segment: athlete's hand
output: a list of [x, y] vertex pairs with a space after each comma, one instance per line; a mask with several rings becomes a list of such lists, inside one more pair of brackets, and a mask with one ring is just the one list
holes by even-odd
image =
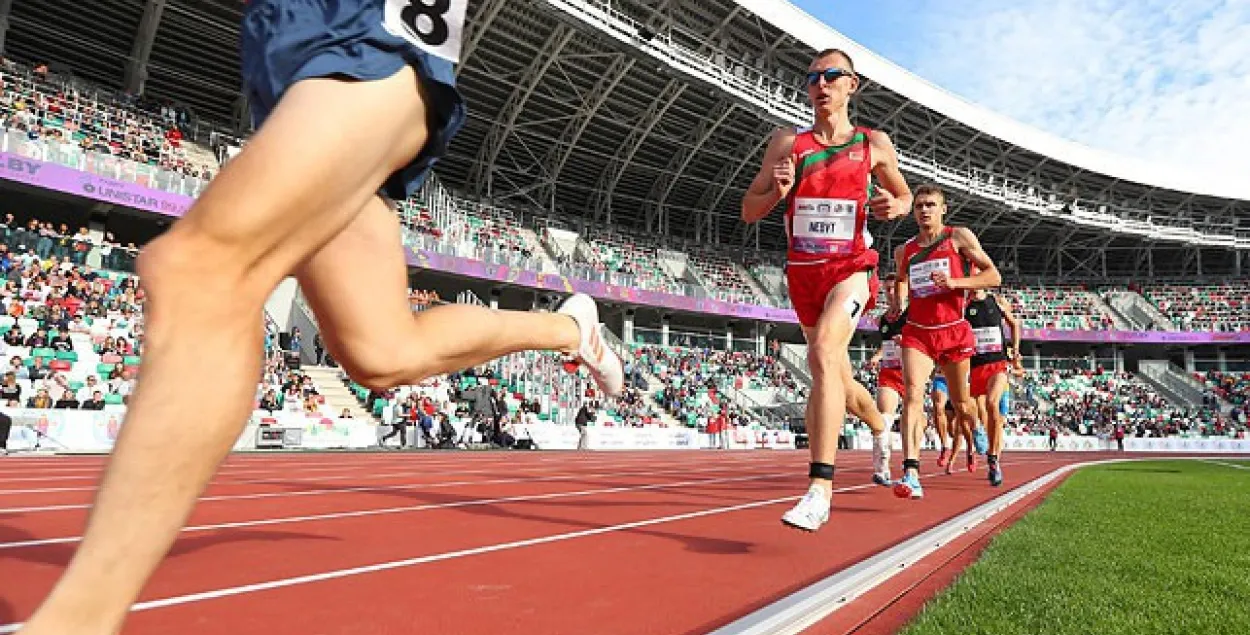
[[875, 219], [881, 221], [891, 221], [906, 215], [907, 211], [903, 204], [903, 202], [886, 189], [881, 187], [877, 187], [875, 196], [868, 201], [868, 205]]
[[787, 157], [777, 162], [773, 169], [773, 177], [774, 185], [783, 197], [787, 196], [795, 180], [795, 166], [792, 157]]
[[936, 271], [931, 274], [931, 279], [937, 288], [947, 291], [959, 290], [961, 279], [952, 279], [948, 273], [943, 271]]

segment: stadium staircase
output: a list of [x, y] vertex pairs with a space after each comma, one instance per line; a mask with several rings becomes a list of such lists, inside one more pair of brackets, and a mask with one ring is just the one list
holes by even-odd
[[1160, 312], [1155, 306], [1137, 293], [1129, 291], [1110, 291], [1105, 294], [1108, 304], [1135, 323], [1134, 326], [1140, 330], [1148, 330], [1152, 327], [1156, 330], [1174, 331], [1178, 330], [1174, 323]]
[[1114, 308], [1102, 295], [1095, 293], [1090, 293], [1094, 298], [1094, 305], [1099, 308], [1107, 315], [1111, 317], [1117, 330], [1134, 330], [1133, 322]]
[[1206, 392], [1205, 388], [1198, 381], [1179, 369], [1174, 367], [1166, 360], [1140, 360], [1138, 376], [1147, 384], [1158, 391], [1165, 398], [1177, 406], [1185, 408], [1196, 408], [1202, 406]]
[[532, 252], [538, 260], [540, 264], [541, 273], [558, 273], [559, 269], [553, 256], [550, 252], [548, 246], [545, 241], [540, 240], [536, 232], [528, 227], [519, 227], [518, 232], [524, 241], [532, 247]]
[[380, 424], [381, 419], [365, 409], [346, 383], [340, 377], [341, 369], [336, 367], [322, 366], [304, 366], [300, 369], [313, 381], [318, 391], [325, 400], [325, 407], [322, 412], [330, 416], [337, 416], [345, 409], [349, 411], [353, 418], [371, 420]]
[[807, 366], [807, 346], [794, 344], [782, 344], [781, 349], [781, 356], [780, 360], [783, 366], [810, 389], [813, 381], [812, 377]]
[[780, 307], [785, 305], [784, 301], [788, 296], [784, 280], [784, 274], [780, 268], [770, 266], [766, 267], [756, 267], [754, 274], [749, 269], [747, 278], [757, 287], [763, 290], [764, 296], [770, 300], [774, 305]]

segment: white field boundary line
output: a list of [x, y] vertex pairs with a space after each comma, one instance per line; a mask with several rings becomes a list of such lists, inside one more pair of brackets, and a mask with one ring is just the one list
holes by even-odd
[[873, 556], [713, 631], [708, 635], [797, 635], [911, 566], [1064, 475], [1080, 468], [1110, 463], [1168, 460], [1202, 460], [1195, 457], [1184, 459], [1172, 457], [1128, 457], [1089, 461], [1062, 466], [941, 524], [890, 549]]
[[[490, 466], [486, 469], [443, 471], [432, 470], [424, 465], [413, 466], [422, 469], [412, 469], [402, 472], [360, 473], [332, 476], [299, 477], [283, 479], [263, 479], [239, 481], [213, 481], [209, 486], [220, 487], [229, 487], [251, 485], [286, 485], [291, 483], [354, 480], [371, 480], [418, 476], [429, 476], [436, 471], [438, 476], [484, 474], [507, 470], [514, 473], [545, 472], [566, 472], [584, 465], [603, 468], [622, 467], [651, 467], [676, 466], [681, 465], [671, 460], [661, 461], [652, 460], [618, 463], [591, 463], [555, 466], [537, 466], [526, 468], [514, 468], [505, 463]], [[91, 486], [36, 488], [9, 490], [0, 489], [0, 496], [73, 492], [96, 492], [98, 485]], [[734, 462], [715, 462], [714, 465], [739, 466], [745, 464], [782, 467], [774, 461], [752, 460]]]
[[[281, 579], [190, 594], [137, 603], [129, 611], [136, 612], [199, 602], [239, 595], [356, 576], [449, 560], [618, 532], [644, 527], [754, 509], [798, 500], [801, 496], [781, 497], [654, 518], [607, 526], [448, 552]], [[881, 487], [871, 483], [834, 488], [834, 494]], [[22, 627], [21, 623], [0, 625], [0, 634], [13, 633]], [[934, 472], [923, 477], [941, 477], [944, 473]], [[486, 501], [471, 501], [464, 504], [484, 504]], [[1052, 461], [1029, 461], [1030, 464], [1056, 462]], [[736, 480], [757, 479], [762, 477], [747, 477]], [[734, 479], [722, 479], [714, 482], [727, 482]], [[655, 490], [661, 486], [645, 486]], [[555, 496], [539, 495], [550, 499]]]
[[[389, 461], [384, 464], [379, 462], [344, 465], [331, 465], [312, 463], [294, 463], [287, 465], [277, 465], [260, 469], [250, 467], [224, 466], [215, 474], [215, 478], [221, 479], [234, 477], [272, 475], [276, 477], [296, 471], [302, 474], [332, 472], [355, 472], [346, 476], [359, 476], [360, 470], [369, 468], [388, 469], [403, 468], [411, 470], [415, 462], [424, 468], [431, 469], [463, 467], [485, 468], [517, 465], [515, 460], [506, 460], [488, 462], [480, 460], [470, 462], [446, 461]], [[20, 470], [12, 472], [23, 476], [6, 477], [0, 471], [0, 483], [98, 480], [103, 472], [102, 466], [97, 468], [68, 468], [64, 471], [55, 473], [30, 470]], [[647, 464], [667, 464], [673, 461], [652, 457], [615, 457], [614, 462], [624, 465]], [[566, 461], [562, 465], [595, 465], [602, 462], [580, 462]], [[219, 484], [250, 483], [258, 481], [232, 480], [219, 480]], [[735, 461], [735, 464], [746, 462], [757, 463], [766, 461], [758, 458]], [[65, 475], [69, 470], [74, 470], [77, 475]]]
[[1241, 470], [1250, 470], [1250, 466], [1240, 465], [1221, 461], [1211, 460], [1204, 460], [1203, 462], [1207, 463], [1226, 467]]
[[[712, 472], [722, 472], [731, 471], [742, 474], [742, 467], [725, 465], [696, 469], [672, 466], [665, 469], [642, 471], [631, 471], [590, 472], [547, 476], [537, 476], [524, 478], [407, 483], [382, 486], [364, 486], [344, 488], [299, 490], [288, 492], [268, 492], [249, 494], [208, 496], [198, 498], [196, 503], [249, 500], [275, 498], [289, 498], [350, 493], [383, 493], [484, 485], [498, 485], [555, 482], [672, 475], [679, 476]], [[83, 503], [9, 508], [0, 508], [0, 518], [7, 514], [21, 514], [86, 509], [91, 507], [92, 503]], [[867, 468], [860, 469], [844, 468], [843, 473], [867, 472]]]
[[[797, 472], [790, 471], [782, 473], [775, 472], [736, 477], [690, 480], [631, 486], [519, 495], [493, 498], [381, 508], [230, 522], [191, 526], [181, 529], [180, 534], [232, 529], [334, 520], [489, 505], [636, 492], [680, 487], [788, 478], [793, 478]], [[82, 536], [65, 537], [0, 543], [0, 551], [63, 544], [74, 544], [81, 541]]]

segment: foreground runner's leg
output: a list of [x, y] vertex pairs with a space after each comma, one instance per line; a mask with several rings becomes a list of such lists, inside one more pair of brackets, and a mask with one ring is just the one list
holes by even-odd
[[985, 420], [989, 441], [989, 447], [987, 453], [988, 481], [994, 486], [1000, 486], [1003, 481], [1003, 477], [1001, 465], [1001, 455], [1004, 438], [1005, 416], [1000, 407], [1007, 389], [1009, 381], [1006, 372], [997, 374], [989, 381], [987, 395], [984, 399], [985, 405]]
[[925, 425], [925, 414], [924, 410], [925, 390], [934, 367], [934, 361], [923, 352], [914, 348], [904, 347], [902, 351], [904, 380], [906, 391], [904, 395], [902, 435], [904, 457], [902, 478], [895, 484], [894, 492], [897, 497], [918, 499], [923, 497], [923, 490], [919, 479], [920, 455]]
[[[822, 314], [809, 339], [808, 360], [813, 380], [806, 418], [811, 450], [810, 482], [808, 491], [793, 508], [785, 513], [782, 520], [785, 524], [808, 531], [815, 531], [828, 520], [831, 505], [832, 485], [838, 438], [846, 416], [847, 388], [842, 380], [848, 374], [843, 366], [849, 367], [848, 347], [856, 324], [869, 295], [867, 272], [858, 272], [839, 283], [828, 295]], [[848, 306], [860, 307], [856, 315], [848, 314]]]
[[373, 199], [346, 229], [299, 267], [297, 274], [303, 291], [316, 313], [328, 351], [361, 385], [386, 387], [415, 384], [430, 376], [466, 368], [521, 350], [559, 350], [580, 357], [603, 392], [615, 395], [624, 383], [620, 360], [605, 347], [594, 302], [583, 296], [572, 296], [556, 314], [504, 311], [462, 304], [435, 306], [414, 315], [407, 301], [408, 273], [401, 242], [398, 217], [380, 198]]
[[[167, 552], [217, 465], [232, 447], [246, 421], [260, 371], [263, 303], [280, 280], [351, 224], [391, 173], [410, 162], [427, 141], [425, 100], [410, 66], [383, 80], [358, 82], [312, 79], [294, 84], [242, 153], [227, 164], [185, 217], [147, 247], [140, 259], [139, 272], [148, 296], [143, 377], [134, 394], [81, 544], [66, 573], [22, 634], [115, 633], [148, 577]], [[552, 338], [543, 347], [566, 350], [576, 347], [577, 330], [566, 317], [550, 316], [567, 324], [542, 330]], [[374, 272], [355, 271], [361, 281]], [[481, 352], [483, 362], [494, 351]]]

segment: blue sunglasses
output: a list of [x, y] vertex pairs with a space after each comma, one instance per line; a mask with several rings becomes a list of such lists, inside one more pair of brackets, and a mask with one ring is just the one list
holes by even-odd
[[855, 75], [852, 71], [848, 71], [843, 69], [834, 67], [826, 69], [822, 71], [811, 71], [806, 74], [807, 85], [812, 86], [817, 84], [823, 76], [826, 83], [831, 83], [842, 77], [854, 77]]

